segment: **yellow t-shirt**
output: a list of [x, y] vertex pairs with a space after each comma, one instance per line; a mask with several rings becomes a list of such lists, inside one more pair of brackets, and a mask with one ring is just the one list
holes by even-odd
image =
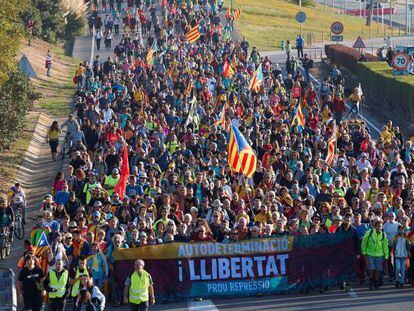
[[48, 133], [49, 137], [49, 139], [54, 140], [58, 139], [59, 133], [59, 131], [57, 130], [53, 130], [49, 129]]

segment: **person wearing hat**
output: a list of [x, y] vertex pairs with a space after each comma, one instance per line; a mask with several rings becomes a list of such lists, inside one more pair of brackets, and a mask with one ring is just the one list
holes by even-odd
[[125, 282], [124, 293], [124, 303], [130, 305], [131, 311], [136, 311], [147, 310], [149, 305], [155, 304], [155, 296], [152, 279], [151, 275], [146, 271], [144, 269], [145, 264], [143, 260], [137, 259], [134, 264], [134, 272], [127, 278]]
[[120, 178], [119, 169], [117, 168], [113, 168], [112, 173], [112, 174], [106, 177], [105, 180], [104, 184], [103, 186], [105, 190], [107, 190], [110, 195], [112, 195], [114, 191], [114, 189], [118, 182]]
[[85, 203], [88, 204], [91, 200], [92, 195], [92, 191], [96, 188], [102, 189], [102, 187], [98, 180], [97, 181], [95, 173], [91, 172], [89, 172], [88, 175], [88, 180], [85, 184], [83, 190], [83, 192], [85, 196]]
[[50, 304], [50, 309], [53, 311], [61, 311], [65, 310], [67, 293], [70, 285], [69, 278], [69, 272], [64, 269], [62, 259], [56, 259], [55, 267], [50, 270], [44, 282], [45, 289], [48, 292]]
[[347, 191], [345, 194], [345, 197], [344, 197], [348, 205], [351, 206], [352, 204], [352, 198], [354, 197], [358, 197], [358, 196], [360, 189], [360, 183], [358, 179], [351, 179], [351, 186]]
[[142, 196], [143, 194], [143, 190], [142, 185], [138, 184], [137, 183], [137, 177], [134, 175], [130, 175], [128, 184], [126, 187], [125, 194], [129, 197], [131, 198], [132, 195], [138, 196]]

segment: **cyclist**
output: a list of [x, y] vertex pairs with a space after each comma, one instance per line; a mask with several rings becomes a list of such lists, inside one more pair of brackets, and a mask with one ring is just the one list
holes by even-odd
[[9, 229], [9, 238], [11, 242], [12, 240], [13, 232], [14, 214], [13, 210], [11, 207], [7, 206], [7, 202], [4, 198], [0, 197], [0, 228], [7, 226]]
[[22, 188], [20, 183], [15, 183], [15, 185], [11, 187], [10, 188], [7, 194], [7, 200], [13, 209], [14, 214], [16, 215], [19, 208], [23, 209], [22, 210], [22, 223], [25, 224], [26, 208], [26, 198], [24, 190]]

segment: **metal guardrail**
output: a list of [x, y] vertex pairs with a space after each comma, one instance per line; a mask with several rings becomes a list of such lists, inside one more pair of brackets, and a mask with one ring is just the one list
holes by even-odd
[[16, 282], [16, 278], [15, 274], [11, 269], [4, 267], [0, 267], [0, 311], [17, 311], [17, 297]]

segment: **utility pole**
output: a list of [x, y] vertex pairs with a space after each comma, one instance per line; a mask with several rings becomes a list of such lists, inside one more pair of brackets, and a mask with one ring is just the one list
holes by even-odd
[[408, 0], [406, 0], [406, 34], [410, 33], [409, 32], [409, 9]]
[[367, 16], [366, 26], [371, 26], [371, 24], [373, 12], [374, 6], [375, 4], [372, 0], [369, 7], [368, 18]]

